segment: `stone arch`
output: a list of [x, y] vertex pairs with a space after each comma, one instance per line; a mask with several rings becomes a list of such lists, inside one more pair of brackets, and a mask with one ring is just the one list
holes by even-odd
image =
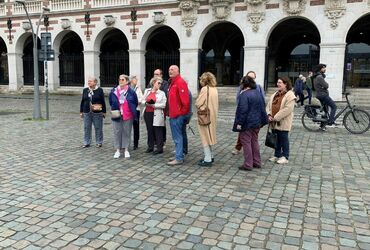
[[352, 88], [370, 88], [370, 21], [370, 13], [367, 13], [356, 20], [350, 27], [347, 32], [346, 39], [346, 47], [345, 60], [343, 88], [351, 87]]
[[0, 39], [0, 85], [5, 85], [9, 84], [8, 58], [7, 56], [8, 50], [5, 42], [1, 36]]
[[319, 63], [319, 46], [321, 41], [321, 37], [318, 29], [312, 21], [303, 17], [290, 17], [281, 20], [274, 25], [269, 32], [267, 38], [267, 58], [265, 74], [268, 82], [268, 86], [274, 87], [276, 78], [279, 76], [289, 76], [293, 82], [301, 73], [305, 75], [316, 65]]
[[199, 37], [199, 49], [201, 47], [199, 67], [199, 75], [205, 71], [209, 71], [216, 75], [218, 85], [236, 85], [238, 84], [243, 73], [245, 39], [242, 30], [234, 23], [224, 21], [220, 22], [215, 22], [206, 27]]

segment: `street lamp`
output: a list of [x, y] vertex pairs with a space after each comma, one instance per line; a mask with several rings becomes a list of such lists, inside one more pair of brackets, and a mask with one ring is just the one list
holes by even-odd
[[41, 19], [44, 14], [44, 12], [47, 12], [51, 10], [47, 7], [43, 7], [36, 28], [36, 33], [34, 30], [33, 25], [29, 16], [29, 14], [27, 10], [26, 3], [24, 0], [16, 0], [15, 2], [22, 5], [25, 11], [31, 27], [32, 33], [33, 48], [34, 80], [34, 102], [33, 115], [33, 119], [40, 119], [41, 117], [40, 97], [39, 88], [39, 77], [38, 56], [38, 52], [37, 48], [38, 36], [39, 28], [41, 21]]

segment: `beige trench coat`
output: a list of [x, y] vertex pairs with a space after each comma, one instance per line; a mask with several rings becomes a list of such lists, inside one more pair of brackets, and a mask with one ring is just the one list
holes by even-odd
[[[294, 91], [289, 90], [285, 95], [282, 100], [281, 105], [279, 111], [275, 114], [274, 119], [278, 122], [273, 122], [272, 124], [273, 128], [282, 131], [290, 131], [292, 127], [293, 119], [294, 114], [293, 114], [295, 102], [296, 98], [293, 92]], [[266, 112], [270, 115], [272, 112], [272, 103], [273, 99], [277, 92], [275, 92], [270, 98], [266, 108]]]
[[[217, 126], [218, 104], [218, 92], [216, 87], [209, 87], [209, 94], [208, 107], [210, 110], [210, 116], [211, 124], [207, 126], [202, 126], [198, 124], [198, 129], [201, 139], [203, 146], [207, 146], [214, 145], [217, 143], [216, 132]], [[201, 90], [197, 99], [195, 105], [197, 109], [203, 110], [206, 108], [207, 102], [207, 86], [203, 86]]]

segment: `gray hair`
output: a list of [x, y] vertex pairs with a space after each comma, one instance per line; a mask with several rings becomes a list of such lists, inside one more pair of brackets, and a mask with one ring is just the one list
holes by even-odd
[[90, 76], [89, 75], [88, 80], [93, 80], [95, 84], [96, 82], [96, 85], [98, 81], [96, 77], [92, 76]]
[[128, 75], [122, 74], [119, 76], [119, 80], [121, 78], [125, 78], [125, 79], [128, 83], [130, 80]]

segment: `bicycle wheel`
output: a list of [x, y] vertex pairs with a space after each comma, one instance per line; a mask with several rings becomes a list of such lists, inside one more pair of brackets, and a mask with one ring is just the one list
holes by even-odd
[[312, 118], [310, 118], [308, 114], [305, 111], [302, 116], [301, 120], [303, 127], [309, 131], [314, 132], [322, 130], [320, 126], [321, 124], [321, 122], [314, 122]]
[[354, 109], [347, 112], [346, 113], [343, 119], [343, 123], [346, 129], [350, 132], [354, 134], [361, 134], [366, 132], [370, 127], [370, 117], [369, 113], [364, 110], [358, 109]]

